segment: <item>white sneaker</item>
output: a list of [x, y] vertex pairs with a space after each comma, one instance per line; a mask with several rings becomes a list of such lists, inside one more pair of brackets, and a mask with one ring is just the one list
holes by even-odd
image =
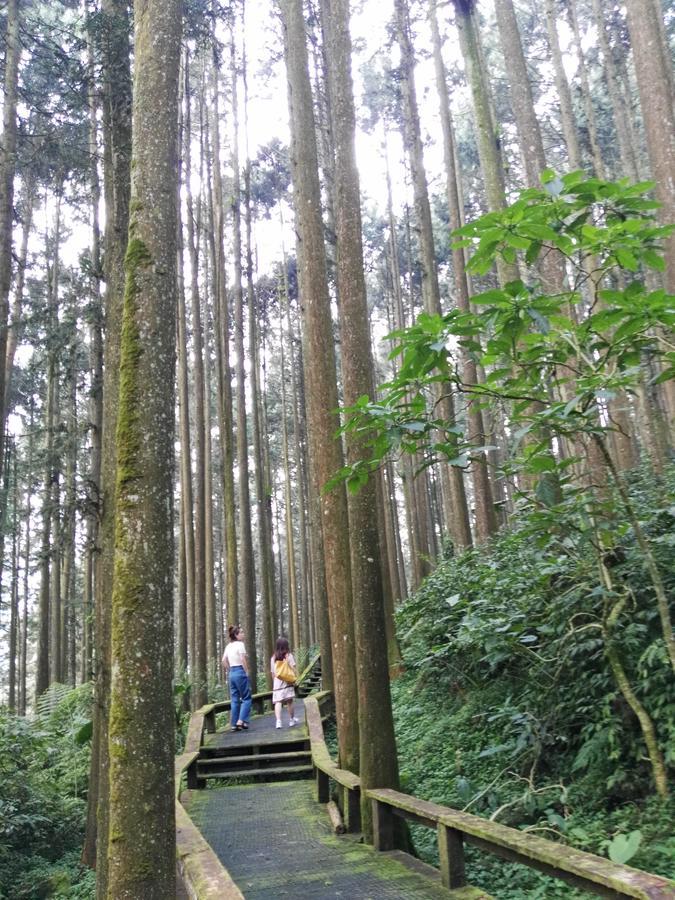
[[298, 719], [294, 717], [289, 720], [289, 727], [293, 727], [297, 725], [298, 725]]
[[280, 720], [277, 720], [276, 723], [275, 727], [276, 729], [280, 729], [282, 728], [282, 724]]

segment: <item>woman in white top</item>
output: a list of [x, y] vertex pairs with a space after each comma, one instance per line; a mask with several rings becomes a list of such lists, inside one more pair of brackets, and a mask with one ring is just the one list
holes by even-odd
[[273, 695], [272, 699], [274, 705], [277, 730], [282, 727], [282, 706], [287, 704], [289, 715], [289, 727], [295, 727], [299, 722], [294, 716], [294, 709], [295, 689], [293, 685], [276, 676], [276, 663], [285, 659], [291, 667], [297, 676], [295, 659], [291, 653], [288, 640], [283, 637], [279, 637], [276, 642], [275, 652], [271, 659], [271, 673], [273, 677]]
[[240, 626], [229, 626], [230, 643], [226, 646], [222, 662], [229, 681], [231, 704], [231, 717], [230, 722], [232, 731], [248, 730], [252, 702], [250, 685], [248, 677], [248, 663], [245, 645], [243, 644], [244, 632]]

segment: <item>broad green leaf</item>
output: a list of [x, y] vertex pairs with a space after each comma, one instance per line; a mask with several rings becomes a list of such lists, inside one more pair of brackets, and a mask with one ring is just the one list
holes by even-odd
[[608, 847], [608, 854], [613, 863], [622, 864], [628, 862], [637, 853], [642, 841], [642, 834], [640, 830], [634, 830], [627, 835], [623, 834], [617, 834], [610, 843]]

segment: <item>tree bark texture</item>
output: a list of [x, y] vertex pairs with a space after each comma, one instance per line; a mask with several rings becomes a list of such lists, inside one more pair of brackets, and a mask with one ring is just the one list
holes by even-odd
[[174, 390], [176, 307], [178, 73], [182, 7], [179, 0], [138, 0], [134, 3], [135, 53], [133, 104], [132, 183], [121, 345], [119, 411], [117, 426], [117, 464], [112, 636], [111, 647], [112, 670], [109, 737], [110, 771], [108, 861], [108, 900], [164, 900], [175, 895], [175, 857], [173, 748], [173, 527], [172, 514], [175, 394]]

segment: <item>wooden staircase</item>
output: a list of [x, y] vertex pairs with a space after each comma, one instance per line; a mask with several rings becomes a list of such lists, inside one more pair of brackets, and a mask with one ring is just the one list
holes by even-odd
[[313, 693], [316, 693], [322, 690], [322, 677], [321, 658], [318, 654], [310, 662], [300, 676], [296, 689], [298, 697], [303, 698]]
[[276, 741], [268, 739], [262, 745], [258, 735], [256, 742], [238, 743], [236, 747], [217, 747], [202, 746], [197, 764], [197, 780], [199, 787], [204, 786], [208, 780], [216, 780], [224, 782], [233, 781], [240, 783], [277, 780], [288, 780], [311, 777], [312, 771], [310, 743], [303, 730], [299, 730], [297, 740], [289, 739], [288, 730], [284, 730], [283, 737]]

